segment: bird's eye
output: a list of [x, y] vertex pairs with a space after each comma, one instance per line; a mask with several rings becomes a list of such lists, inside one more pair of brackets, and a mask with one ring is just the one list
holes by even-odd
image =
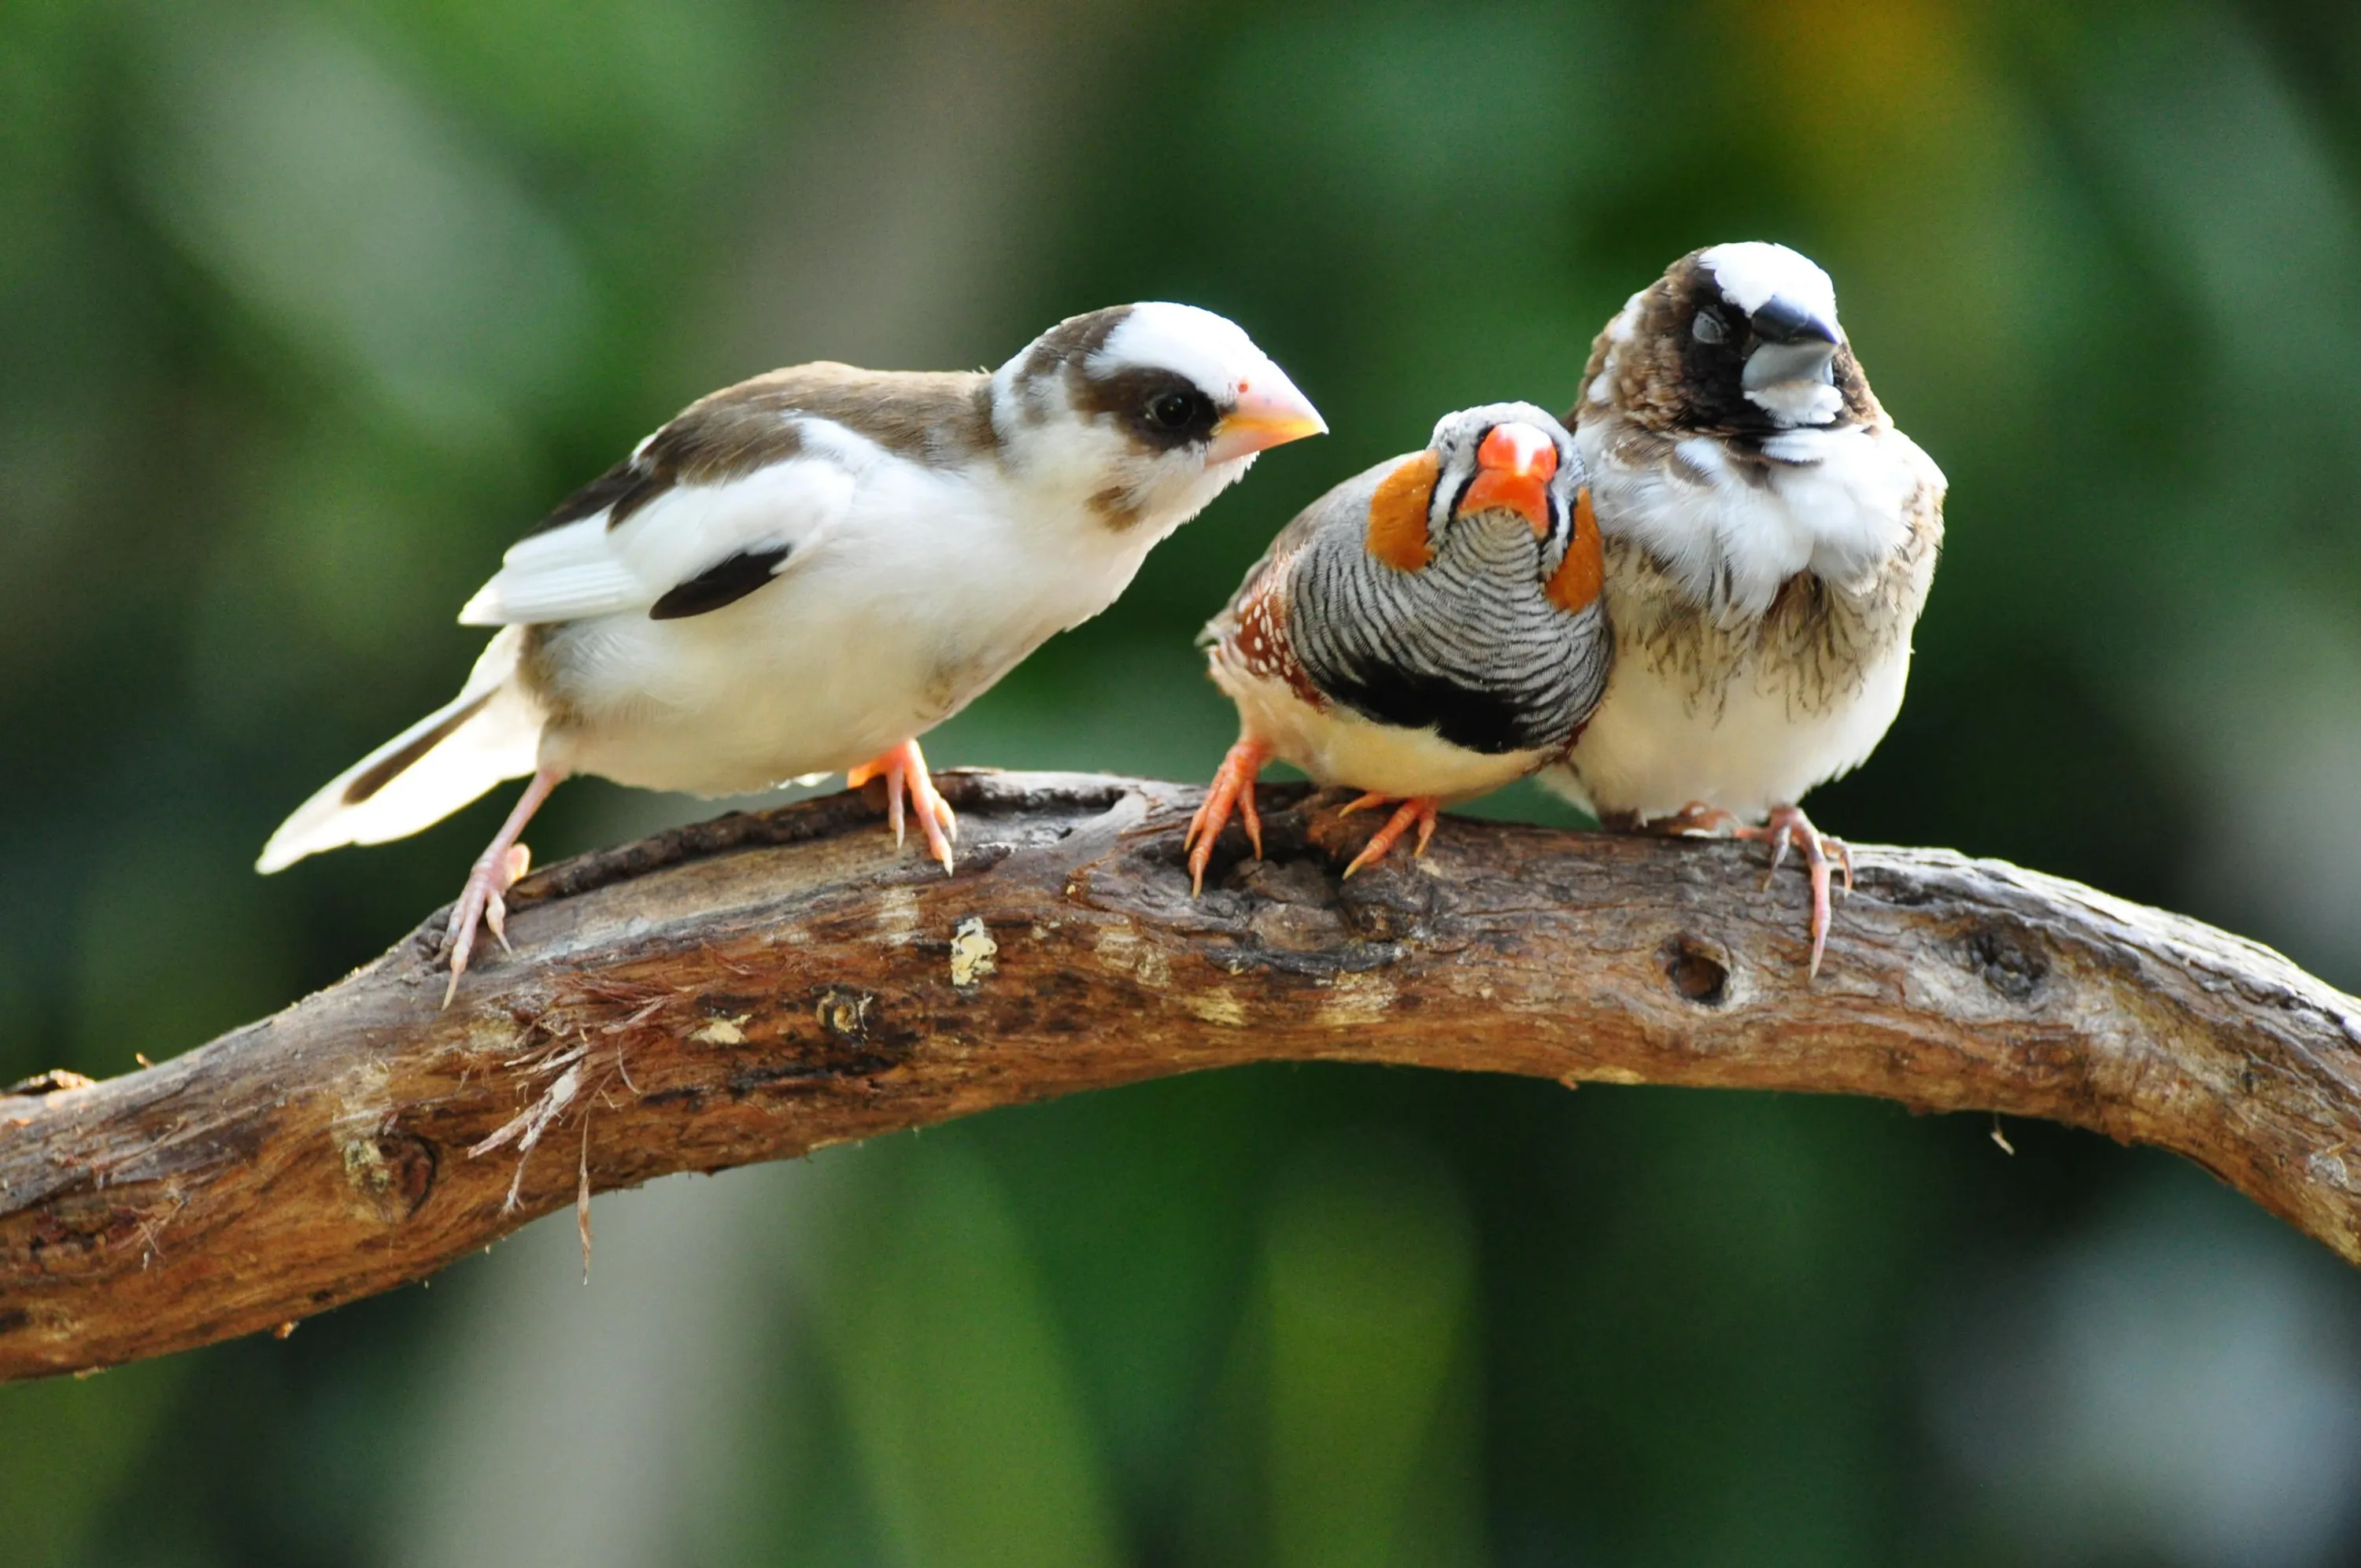
[[1148, 414], [1151, 422], [1164, 431], [1180, 431], [1187, 428], [1206, 411], [1209, 401], [1198, 392], [1170, 391], [1157, 396], [1148, 404]]
[[1710, 345], [1718, 345], [1725, 342], [1729, 335], [1727, 323], [1718, 312], [1708, 309], [1698, 311], [1693, 321], [1692, 334], [1697, 341]]

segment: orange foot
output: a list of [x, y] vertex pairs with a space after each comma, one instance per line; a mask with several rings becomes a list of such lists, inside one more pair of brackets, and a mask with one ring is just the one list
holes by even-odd
[[1202, 881], [1216, 839], [1235, 809], [1242, 821], [1257, 860], [1262, 852], [1259, 819], [1254, 798], [1254, 784], [1260, 768], [1272, 755], [1270, 747], [1250, 738], [1241, 738], [1228, 751], [1191, 819], [1184, 838], [1194, 897], [1202, 894]]
[[956, 821], [951, 807], [932, 784], [931, 776], [915, 738], [892, 748], [876, 758], [847, 772], [848, 787], [856, 788], [881, 775], [885, 779], [888, 819], [898, 847], [906, 838], [904, 802], [906, 792], [931, 855], [950, 875], [953, 869], [952, 842], [956, 836]]
[[1792, 844], [1801, 850], [1809, 876], [1811, 888], [1810, 953], [1806, 978], [1817, 978], [1832, 919], [1831, 866], [1841, 865], [1846, 893], [1853, 890], [1853, 868], [1849, 848], [1840, 840], [1819, 833], [1800, 808], [1791, 804], [1773, 807], [1763, 826], [1739, 826], [1732, 836], [1744, 840], [1769, 841], [1774, 850], [1764, 884], [1766, 890]]
[[[1423, 856], [1435, 829], [1440, 796], [1407, 797], [1344, 872], [1345, 879], [1385, 856], [1415, 823], [1418, 833], [1413, 855]], [[1400, 798], [1372, 792], [1363, 795], [1341, 809], [1341, 816]]]

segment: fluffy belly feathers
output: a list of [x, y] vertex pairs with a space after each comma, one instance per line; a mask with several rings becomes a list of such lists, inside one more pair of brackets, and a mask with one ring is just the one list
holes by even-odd
[[1700, 692], [1683, 672], [1653, 664], [1643, 655], [1620, 659], [1598, 709], [1568, 760], [1549, 780], [1596, 813], [1664, 817], [1698, 801], [1756, 820], [1774, 806], [1797, 802], [1811, 787], [1850, 771], [1866, 760], [1900, 709], [1908, 668], [1909, 644], [1902, 641], [1864, 664], [1858, 683], [1820, 706], [1801, 702], [1794, 683], [1753, 662], [1732, 673], [1720, 693]]

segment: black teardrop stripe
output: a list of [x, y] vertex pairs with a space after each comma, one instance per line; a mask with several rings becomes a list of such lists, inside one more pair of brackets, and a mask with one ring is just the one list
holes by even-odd
[[771, 581], [790, 553], [790, 547], [783, 545], [771, 550], [737, 553], [664, 593], [649, 610], [649, 618], [657, 620], [689, 618], [714, 611], [746, 597]]

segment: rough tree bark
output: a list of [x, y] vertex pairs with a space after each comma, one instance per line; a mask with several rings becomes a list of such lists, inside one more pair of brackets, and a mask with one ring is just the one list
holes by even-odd
[[544, 1212], [665, 1173], [763, 1161], [1011, 1103], [1245, 1061], [1327, 1058], [1601, 1080], [1874, 1094], [1918, 1107], [2047, 1118], [2178, 1151], [2356, 1262], [2361, 1250], [2361, 1004], [2252, 943], [2061, 881], [1938, 851], [1865, 848], [1818, 981], [1805, 981], [1801, 876], [1763, 893], [1761, 851], [1740, 844], [1604, 837], [1455, 819], [1426, 859], [1339, 882], [1337, 868], [1370, 828], [1290, 789], [1265, 790], [1267, 861], [1248, 861], [1233, 829], [1203, 900], [1189, 899], [1178, 839], [1196, 792], [1164, 784], [1077, 775], [949, 774], [965, 835], [955, 878], [890, 845], [872, 802], [850, 794], [708, 823], [549, 868], [518, 890], [511, 958], [494, 951], [443, 1011], [437, 916], [369, 967], [287, 1010], [160, 1066], [93, 1085], [53, 1076], [0, 1097], [0, 1376], [23, 1377], [120, 1363], [281, 1324], [423, 1276]]

